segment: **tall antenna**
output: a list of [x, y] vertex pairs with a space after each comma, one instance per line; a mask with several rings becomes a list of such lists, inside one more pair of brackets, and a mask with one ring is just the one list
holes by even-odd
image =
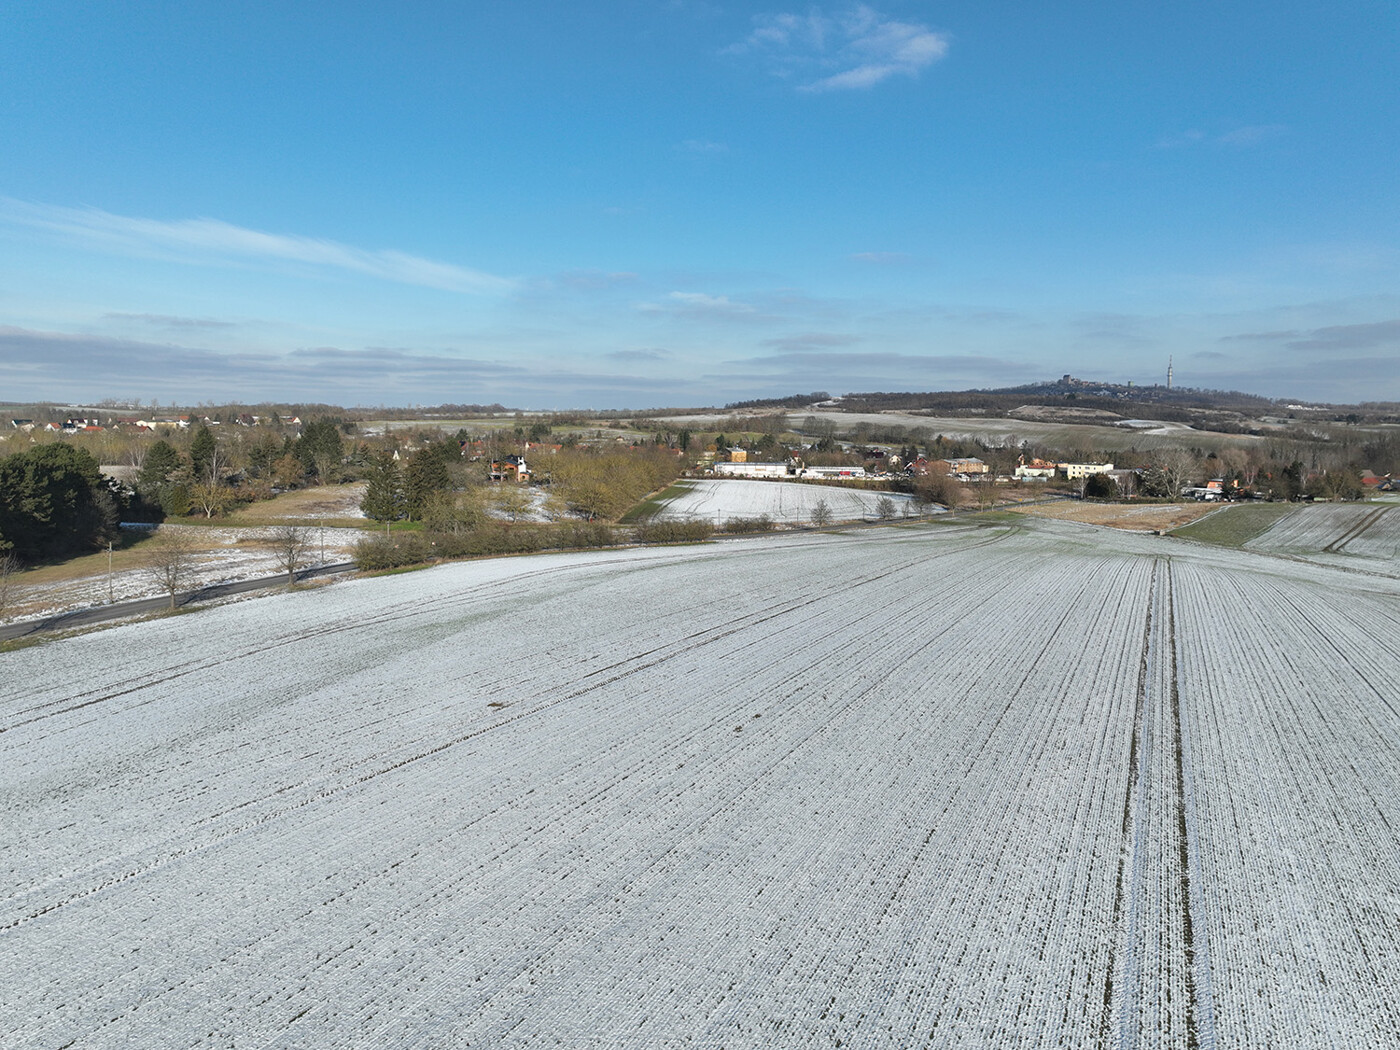
[[1173, 375], [1172, 356], [1169, 354], [1169, 363], [1167, 373], [1167, 378], [1166, 387], [1169, 391], [1172, 387]]

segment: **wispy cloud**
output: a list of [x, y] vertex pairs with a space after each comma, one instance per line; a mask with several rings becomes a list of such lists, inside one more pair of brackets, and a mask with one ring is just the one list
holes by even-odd
[[131, 323], [158, 328], [191, 329], [199, 330], [228, 329], [238, 327], [235, 323], [210, 319], [143, 313], [109, 312], [103, 315], [104, 319]]
[[910, 262], [912, 258], [908, 253], [893, 251], [865, 251], [851, 254], [850, 258], [858, 262], [875, 265], [898, 265]]
[[701, 139], [686, 139], [678, 145], [678, 149], [684, 152], [699, 154], [722, 154], [729, 152], [729, 146], [724, 143]]
[[123, 216], [91, 208], [72, 208], [33, 204], [0, 197], [0, 223], [18, 226], [77, 241], [93, 248], [122, 255], [169, 257], [206, 265], [226, 265], [232, 263], [288, 263], [353, 272], [397, 283], [470, 294], [498, 294], [511, 290], [513, 281], [483, 272], [390, 249], [364, 249], [330, 240], [254, 230], [214, 219], [202, 218], [170, 221]]
[[671, 359], [675, 356], [668, 350], [657, 348], [639, 348], [637, 349], [627, 349], [610, 352], [606, 356], [611, 359], [629, 363], [666, 361]]
[[866, 89], [898, 75], [913, 77], [948, 53], [949, 37], [922, 24], [890, 19], [863, 3], [836, 16], [814, 9], [805, 14], [780, 13], [755, 16], [753, 31], [744, 40], [726, 49], [726, 53], [759, 55], [774, 75], [799, 81], [798, 90], [813, 92]]
[[767, 347], [788, 352], [802, 352], [822, 348], [833, 348], [855, 345], [863, 340], [860, 336], [842, 333], [809, 332], [784, 337], [765, 340], [762, 345]]
[[7, 378], [9, 396], [23, 400], [53, 399], [93, 401], [119, 394], [191, 403], [208, 399], [210, 390], [222, 397], [246, 402], [324, 400], [346, 405], [429, 403], [461, 396], [522, 406], [584, 407], [591, 399], [607, 405], [663, 403], [687, 388], [687, 380], [551, 368], [470, 357], [453, 351], [390, 347], [344, 348], [332, 346], [307, 347], [284, 353], [229, 353], [192, 346], [0, 326], [0, 366]]
[[636, 308], [643, 313], [664, 315], [686, 319], [725, 320], [769, 320], [751, 304], [733, 300], [723, 295], [713, 295], [699, 292], [671, 291], [662, 302], [646, 302], [638, 304]]
[[1281, 330], [1238, 334], [1221, 337], [1222, 342], [1238, 341], [1280, 345], [1290, 350], [1307, 351], [1383, 349], [1400, 351], [1400, 318], [1379, 322], [1329, 326], [1306, 330]]
[[1268, 140], [1279, 137], [1287, 132], [1287, 126], [1280, 124], [1266, 124], [1241, 127], [1225, 133], [1217, 137], [1216, 141], [1226, 145], [1246, 147], [1255, 145]]
[[1157, 149], [1180, 149], [1203, 145], [1217, 145], [1244, 148], [1255, 146], [1286, 134], [1289, 129], [1285, 124], [1265, 124], [1243, 126], [1221, 133], [1208, 133], [1196, 128], [1164, 136], [1155, 143]]
[[753, 382], [763, 379], [788, 383], [812, 383], [829, 386], [847, 384], [846, 389], [928, 389], [947, 382], [991, 383], [1008, 381], [1025, 375], [1027, 365], [994, 357], [971, 354], [914, 354], [886, 351], [862, 352], [827, 352], [800, 349], [758, 357], [725, 361], [726, 365]]
[[558, 280], [561, 285], [579, 291], [596, 291], [634, 284], [639, 280], [639, 274], [628, 271], [608, 271], [589, 269], [569, 271], [559, 275]]

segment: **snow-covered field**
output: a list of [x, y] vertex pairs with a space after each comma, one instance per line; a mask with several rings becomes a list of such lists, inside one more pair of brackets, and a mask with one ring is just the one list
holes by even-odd
[[[665, 505], [654, 519], [661, 521], [706, 520], [718, 524], [737, 518], [756, 518], [764, 514], [776, 522], [794, 524], [811, 522], [817, 503], [826, 502], [832, 521], [844, 521], [878, 517], [878, 502], [883, 498], [894, 502], [896, 516], [915, 515], [917, 511], [911, 497], [905, 494], [779, 481], [725, 479], [713, 480], [704, 479], [686, 483], [692, 487]], [[944, 512], [942, 507], [930, 507], [925, 513]]]
[[1030, 519], [1015, 528], [942, 526], [476, 562], [292, 593], [0, 654], [0, 1046], [607, 1047], [1394, 1047], [1400, 1044], [1400, 686], [1400, 581], [1259, 555]]
[[1400, 510], [1387, 503], [1306, 504], [1284, 517], [1246, 545], [1251, 549], [1292, 555], [1333, 564], [1372, 568], [1393, 573], [1400, 572]]

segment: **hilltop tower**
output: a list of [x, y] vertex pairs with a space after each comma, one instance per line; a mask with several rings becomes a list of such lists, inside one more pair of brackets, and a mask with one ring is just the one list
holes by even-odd
[[1172, 387], [1173, 377], [1173, 360], [1171, 355], [1169, 355], [1169, 363], [1167, 371], [1166, 387], [1169, 391]]

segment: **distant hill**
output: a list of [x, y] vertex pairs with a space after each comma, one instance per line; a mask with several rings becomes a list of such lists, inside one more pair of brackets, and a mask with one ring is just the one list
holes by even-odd
[[894, 411], [952, 417], [1007, 417], [1071, 423], [1109, 422], [1140, 417], [1225, 432], [1248, 432], [1264, 417], [1292, 417], [1351, 422], [1400, 422], [1400, 403], [1352, 405], [1299, 404], [1236, 391], [1125, 385], [1079, 379], [1068, 375], [1058, 380], [1000, 388], [956, 391], [850, 393], [838, 398], [816, 394], [738, 402], [724, 406], [729, 410], [796, 409], [811, 407], [855, 413]]

